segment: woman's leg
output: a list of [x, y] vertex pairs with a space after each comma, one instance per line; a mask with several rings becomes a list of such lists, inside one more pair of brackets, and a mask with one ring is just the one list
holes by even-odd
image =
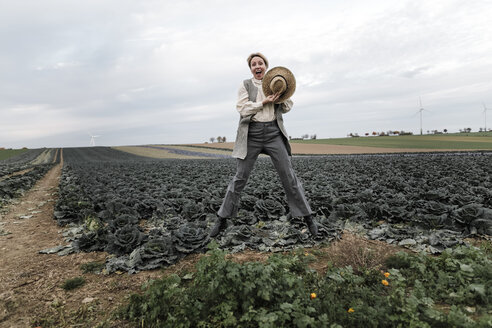
[[287, 201], [292, 215], [294, 217], [307, 216], [313, 213], [305, 196], [304, 190], [293, 169], [290, 157], [288, 153], [282, 136], [279, 129], [276, 125], [271, 127], [269, 133], [272, 137], [265, 144], [265, 152], [270, 156], [275, 168], [278, 173], [287, 197]]
[[236, 217], [238, 211], [240, 199], [240, 195], [245, 186], [256, 161], [261, 151], [263, 146], [261, 138], [261, 133], [259, 128], [257, 128], [252, 124], [249, 129], [247, 151], [247, 156], [243, 159], [237, 159], [237, 168], [236, 173], [228, 187], [221, 206], [217, 214], [220, 217], [225, 218]]
[[268, 142], [265, 143], [265, 151], [270, 157], [279, 175], [286, 194], [290, 212], [293, 217], [304, 217], [305, 222], [312, 236], [316, 237], [318, 233], [318, 228], [316, 223], [311, 214], [313, 213], [305, 196], [304, 190], [293, 169], [290, 157], [288, 153], [281, 133], [278, 127], [276, 125], [270, 132], [271, 137]]
[[258, 155], [254, 156], [250, 156], [248, 150], [248, 156], [244, 160], [240, 159], [237, 159], [237, 169], [235, 175], [228, 186], [226, 193], [221, 206], [217, 214], [219, 216], [225, 218], [232, 217], [236, 217], [239, 207], [240, 195], [246, 184], [250, 174], [255, 162]]
[[240, 195], [246, 184], [252, 169], [263, 147], [261, 139], [257, 139], [261, 134], [258, 129], [251, 125], [250, 124], [248, 136], [247, 155], [244, 159], [237, 159], [237, 168], [236, 173], [232, 180], [228, 186], [226, 193], [219, 211], [217, 212], [218, 220], [212, 228], [210, 233], [210, 237], [216, 237], [227, 225], [226, 218], [236, 217], [239, 207]]

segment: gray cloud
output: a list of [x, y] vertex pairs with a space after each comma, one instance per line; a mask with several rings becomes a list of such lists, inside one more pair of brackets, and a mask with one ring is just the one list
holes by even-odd
[[287, 66], [295, 73], [298, 82], [294, 109], [285, 117], [288, 130], [292, 136], [315, 133], [320, 137], [341, 137], [349, 133], [399, 129], [418, 131], [418, 102], [419, 96], [430, 111], [425, 118], [425, 130], [440, 129], [457, 130], [467, 125], [476, 130], [483, 125], [482, 101], [492, 107], [490, 76], [492, 72], [492, 27], [489, 23], [492, 7], [489, 1], [413, 1], [401, 2], [353, 0], [336, 4], [310, 0], [302, 2], [286, 1], [235, 3], [222, 0], [166, 2], [158, 1], [29, 1], [17, 2], [3, 1], [0, 19], [0, 147], [87, 146], [90, 140], [87, 131], [101, 135], [97, 142], [102, 145], [202, 142], [213, 136], [224, 135], [230, 140], [234, 139], [238, 115], [235, 109], [237, 89], [242, 80], [250, 76], [245, 59], [252, 51], [261, 51], [268, 56], [271, 64]]

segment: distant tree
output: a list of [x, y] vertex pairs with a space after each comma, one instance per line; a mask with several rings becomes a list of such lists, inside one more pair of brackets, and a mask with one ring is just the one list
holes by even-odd
[[377, 136], [379, 134], [375, 131], [373, 131], [372, 134], [373, 136]]
[[305, 134], [303, 135], [302, 136], [303, 139], [308, 139], [309, 137], [309, 135], [307, 134]]
[[314, 140], [315, 139], [317, 139], [317, 135], [315, 133], [313, 136], [312, 134], [310, 138]]
[[215, 139], [215, 137], [212, 137], [209, 139], [211, 143], [214, 143]]
[[446, 129], [444, 129], [443, 132], [446, 133], [449, 131]]
[[222, 142], [226, 143], [224, 142], [226, 142], [226, 138], [224, 135], [222, 138]]
[[368, 134], [366, 131], [365, 136], [369, 136], [369, 132]]

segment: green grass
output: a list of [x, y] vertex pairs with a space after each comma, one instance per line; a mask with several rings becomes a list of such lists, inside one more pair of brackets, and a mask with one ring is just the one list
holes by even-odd
[[0, 152], [0, 160], [3, 160], [20, 154], [28, 150], [29, 149], [1, 149]]
[[492, 131], [485, 133], [460, 133], [450, 134], [432, 135], [392, 136], [361, 137], [349, 138], [336, 138], [308, 140], [291, 140], [292, 143], [325, 144], [368, 147], [395, 148], [424, 149], [433, 149], [484, 150], [492, 150]]

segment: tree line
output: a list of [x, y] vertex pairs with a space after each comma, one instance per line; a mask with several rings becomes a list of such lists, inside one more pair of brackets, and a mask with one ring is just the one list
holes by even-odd
[[227, 140], [225, 136], [221, 137], [223, 136], [220, 136], [216, 137], [212, 137], [209, 139], [211, 143], [214, 143], [216, 141], [219, 143], [223, 143]]

